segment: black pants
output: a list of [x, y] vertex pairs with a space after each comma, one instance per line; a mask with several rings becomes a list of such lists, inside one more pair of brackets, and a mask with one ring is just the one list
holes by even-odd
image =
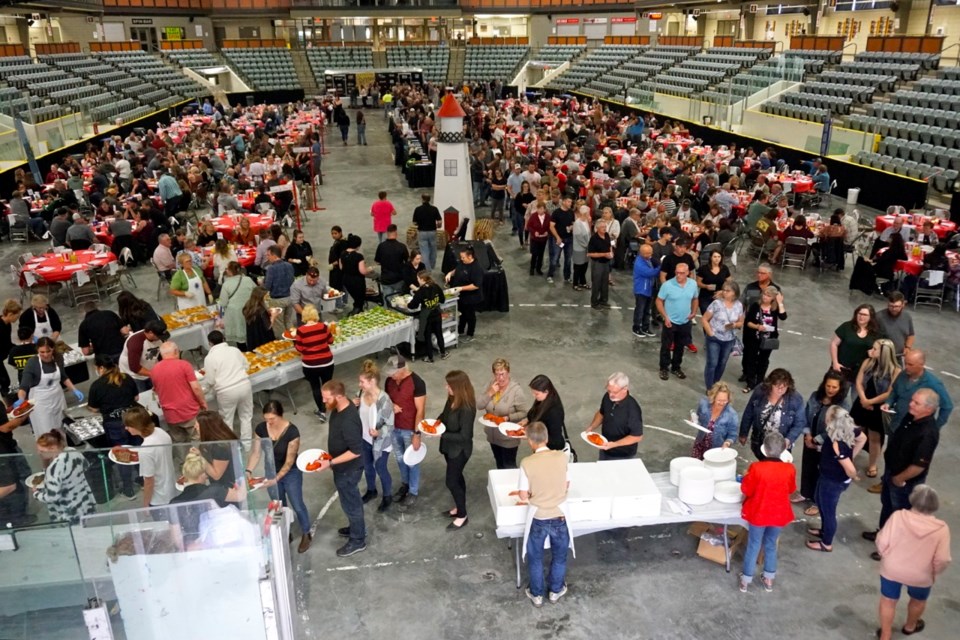
[[491, 443], [491, 448], [497, 469], [513, 469], [517, 468], [517, 457], [519, 447], [505, 447]]
[[334, 363], [329, 365], [320, 367], [302, 367], [304, 377], [310, 385], [312, 394], [319, 412], [325, 412], [325, 406], [322, 397], [321, 391], [322, 385], [332, 379], [334, 370]]
[[685, 347], [691, 343], [691, 326], [689, 322], [681, 324], [673, 323], [668, 328], [665, 323], [661, 330], [661, 341], [659, 363], [660, 370], [670, 369], [676, 371], [681, 367]]
[[442, 356], [446, 352], [442, 329], [442, 317], [436, 317], [438, 318], [425, 321], [424, 334], [424, 346], [423, 348], [426, 358], [432, 359], [434, 354], [432, 341], [431, 337], [436, 337], [439, 351]]
[[760, 342], [755, 336], [755, 332], [749, 331], [744, 332], [744, 350], [742, 358], [743, 375], [747, 386], [752, 388], [759, 384], [765, 378], [769, 365], [771, 350], [766, 350], [760, 349]]
[[542, 275], [543, 262], [546, 248], [546, 242], [531, 241], [530, 244], [531, 257], [529, 274], [533, 276], [535, 272]]
[[601, 262], [595, 259], [591, 259], [591, 305], [594, 306], [608, 304], [610, 271], [611, 265], [608, 261]]
[[458, 302], [459, 317], [458, 328], [458, 333], [467, 335], [472, 337], [474, 335], [477, 321], [476, 313], [477, 311], [477, 303], [466, 301], [461, 298]]
[[820, 454], [816, 449], [810, 449], [801, 443], [802, 449], [801, 481], [800, 484], [800, 495], [810, 500], [814, 500], [816, 493], [816, 489], [820, 474], [819, 468]]
[[454, 500], [457, 511], [456, 517], [463, 518], [467, 516], [466, 505], [466, 484], [464, 474], [464, 469], [469, 459], [469, 455], [465, 452], [461, 452], [458, 456], [445, 456], [447, 465], [446, 470], [446, 486], [451, 493]]
[[573, 264], [573, 286], [584, 286], [587, 284], [586, 275], [588, 266], [588, 263], [581, 264]]
[[352, 301], [353, 307], [351, 314], [361, 313], [364, 309], [366, 300], [366, 282], [364, 278], [355, 278], [347, 277], [343, 279], [343, 284]]
[[[0, 396], [5, 397], [10, 391], [11, 381], [6, 366], [0, 361]], [[7, 358], [8, 354], [4, 354], [2, 358], [4, 362]]]

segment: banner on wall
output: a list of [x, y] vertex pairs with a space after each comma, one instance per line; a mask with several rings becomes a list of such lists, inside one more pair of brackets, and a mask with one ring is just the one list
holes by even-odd
[[638, 21], [636, 17], [613, 17], [610, 21], [614, 24], [634, 24]]
[[561, 25], [576, 25], [580, 23], [580, 18], [560, 18], [556, 20], [556, 24]]

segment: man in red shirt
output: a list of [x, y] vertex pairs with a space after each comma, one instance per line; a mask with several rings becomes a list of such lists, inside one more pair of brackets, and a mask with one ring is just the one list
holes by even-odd
[[381, 371], [386, 381], [384, 389], [394, 404], [393, 451], [401, 473], [402, 486], [394, 496], [394, 501], [404, 507], [413, 507], [418, 499], [420, 470], [420, 465], [409, 466], [404, 463], [403, 458], [404, 453], [409, 445], [418, 451], [421, 445], [419, 432], [415, 431], [415, 426], [424, 418], [426, 402], [426, 386], [423, 380], [409, 369], [404, 358], [398, 354], [389, 358]]
[[391, 219], [397, 213], [393, 204], [388, 200], [386, 191], [380, 191], [378, 194], [378, 200], [373, 203], [371, 207], [371, 215], [373, 219], [373, 226], [378, 238], [378, 243], [383, 242], [386, 236], [387, 228], [391, 223]]
[[[200, 410], [207, 410], [207, 404], [201, 387], [197, 379], [192, 365], [181, 359], [178, 346], [173, 341], [166, 341], [160, 347], [161, 360], [150, 371], [150, 377], [170, 435], [175, 444], [184, 443], [197, 440], [199, 436], [195, 428], [195, 419]], [[188, 450], [187, 446], [174, 447], [173, 455], [176, 467], [179, 471]]]

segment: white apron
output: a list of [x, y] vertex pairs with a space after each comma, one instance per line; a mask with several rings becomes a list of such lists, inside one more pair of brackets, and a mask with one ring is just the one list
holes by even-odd
[[197, 270], [193, 269], [194, 277], [187, 277], [187, 295], [177, 297], [178, 310], [182, 310], [198, 306], [203, 306], [206, 301], [201, 277], [197, 274]]
[[45, 373], [41, 364], [41, 381], [29, 391], [28, 397], [36, 406], [30, 414], [30, 420], [34, 438], [62, 427], [63, 419], [66, 408], [66, 402], [61, 385], [60, 367], [55, 367], [53, 373]]
[[[527, 513], [522, 544], [521, 551], [521, 558], [525, 560], [527, 549], [527, 545], [532, 523], [537, 507], [530, 505], [528, 508]], [[574, 537], [566, 501], [557, 506], [563, 513], [568, 533], [569, 547], [575, 559]], [[548, 536], [545, 540], [544, 549], [550, 548], [550, 540]]]
[[45, 315], [46, 320], [42, 323], [38, 318], [36, 310], [31, 310], [34, 315], [35, 323], [34, 338], [37, 339], [44, 337], [50, 337], [53, 332], [52, 326], [50, 322], [50, 316], [49, 312]]

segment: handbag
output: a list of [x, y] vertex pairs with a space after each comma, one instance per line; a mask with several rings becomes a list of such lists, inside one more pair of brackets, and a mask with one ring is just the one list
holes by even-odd
[[567, 454], [568, 463], [578, 463], [578, 456], [570, 441], [566, 428], [565, 423], [562, 426], [562, 433], [565, 443], [563, 451]]
[[775, 338], [771, 336], [765, 334], [760, 336], [759, 347], [762, 350], [774, 350], [779, 349], [780, 345], [779, 338]]

